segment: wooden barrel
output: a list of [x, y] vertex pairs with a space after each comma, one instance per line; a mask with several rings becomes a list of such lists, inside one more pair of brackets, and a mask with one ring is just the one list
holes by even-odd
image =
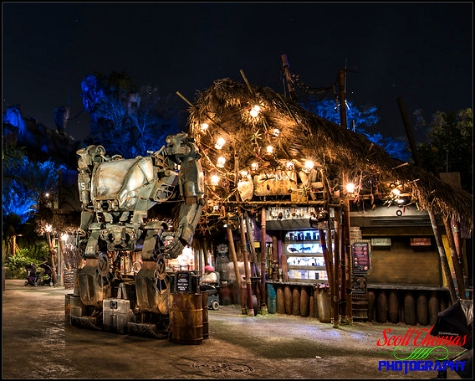
[[201, 344], [203, 339], [203, 318], [202, 297], [202, 293], [175, 293], [171, 295], [171, 306], [169, 316], [169, 341], [174, 343], [183, 344]]
[[208, 291], [201, 291], [202, 297], [202, 313], [203, 333], [203, 339], [208, 339], [209, 337], [209, 318], [208, 297]]
[[417, 323], [416, 310], [415, 299], [412, 291], [406, 291], [404, 297], [404, 313], [405, 323], [408, 325], [416, 325]]
[[299, 316], [300, 314], [300, 294], [301, 294], [299, 286], [294, 286], [292, 292], [292, 315]]
[[352, 293], [351, 297], [352, 299], [352, 315], [354, 321], [368, 321], [368, 293]]
[[315, 302], [315, 298], [313, 292], [312, 292], [309, 297], [309, 316], [312, 317], [317, 317], [316, 314]]
[[277, 302], [277, 313], [281, 314], [285, 314], [285, 303], [284, 290], [282, 285], [278, 285], [280, 286], [277, 286], [276, 294]]
[[437, 322], [439, 309], [439, 299], [436, 291], [432, 291], [430, 294], [428, 302], [429, 320], [429, 325], [432, 326]]
[[309, 295], [307, 287], [303, 286], [301, 289], [300, 294], [300, 315], [301, 317], [305, 317], [309, 316]]
[[376, 321], [379, 323], [386, 323], [388, 319], [388, 305], [386, 291], [384, 290], [379, 290], [377, 295], [376, 306]]
[[284, 288], [284, 300], [285, 314], [290, 315], [292, 314], [292, 290], [290, 286], [289, 285], [285, 285]]
[[371, 290], [368, 290], [368, 321], [374, 321], [375, 319], [375, 309], [376, 299], [376, 295], [375, 291]]
[[417, 320], [420, 325], [427, 326], [429, 323], [428, 302], [427, 295], [425, 291], [419, 291], [417, 296], [416, 303], [416, 308]]
[[388, 293], [388, 318], [389, 322], [396, 324], [399, 322], [399, 311], [398, 294], [397, 290], [389, 290]]

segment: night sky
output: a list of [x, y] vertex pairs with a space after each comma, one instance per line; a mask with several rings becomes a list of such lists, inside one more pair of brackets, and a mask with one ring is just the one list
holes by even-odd
[[[95, 71], [108, 75], [115, 71], [127, 73], [136, 85], [153, 85], [164, 95], [178, 91], [191, 101], [217, 79], [228, 78], [242, 82], [241, 68], [252, 85], [265, 86], [283, 94], [281, 76], [281, 54], [287, 54], [291, 72], [297, 74], [309, 87], [326, 87], [334, 83], [339, 69], [348, 68], [347, 87], [347, 99], [358, 106], [368, 103], [377, 106], [379, 132], [386, 136], [406, 136], [396, 99], [401, 95], [411, 122], [413, 110], [422, 109], [427, 120], [436, 111], [449, 112], [473, 106], [473, 3], [456, 1], [443, 3], [427, 2], [416, 3], [270, 2], [261, 3], [111, 2], [28, 3], [24, 2], [2, 2], [3, 108], [21, 103], [24, 116], [35, 118], [50, 129], [55, 129], [54, 108], [69, 105], [73, 118], [82, 110], [80, 81], [88, 74]], [[83, 112], [79, 117], [68, 123], [67, 131], [77, 139], [83, 139], [89, 131], [87, 113]], [[417, 140], [424, 134], [416, 131]], [[183, 100], [183, 109], [189, 108]]]

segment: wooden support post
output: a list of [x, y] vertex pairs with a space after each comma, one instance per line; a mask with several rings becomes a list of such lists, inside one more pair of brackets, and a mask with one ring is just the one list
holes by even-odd
[[50, 253], [51, 257], [52, 275], [52, 281], [55, 288], [57, 285], [56, 267], [55, 262], [55, 252], [50, 232], [46, 230], [46, 234]]
[[346, 270], [345, 279], [346, 287], [345, 291], [346, 295], [346, 308], [347, 324], [353, 324], [352, 303], [352, 296], [351, 294], [352, 290], [351, 286], [352, 276], [352, 258], [350, 236], [350, 211], [349, 200], [345, 199], [343, 206], [343, 233], [344, 251], [346, 266]]
[[[339, 306], [340, 300], [340, 231], [341, 227], [340, 222], [340, 208], [338, 207], [333, 209], [334, 211], [334, 238], [333, 243], [334, 251], [333, 249], [334, 257], [334, 293], [332, 293], [335, 316], [334, 326], [336, 329], [339, 325], [341, 317], [340, 316], [340, 310]], [[331, 229], [330, 234], [331, 236]]]

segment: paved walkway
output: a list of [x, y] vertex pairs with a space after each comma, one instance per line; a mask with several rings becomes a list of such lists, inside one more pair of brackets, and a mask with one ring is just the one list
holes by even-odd
[[[276, 314], [250, 316], [242, 315], [239, 305], [221, 306], [218, 311], [209, 310], [209, 338], [198, 345], [177, 344], [167, 341], [100, 331], [93, 331], [74, 327], [65, 322], [65, 295], [73, 291], [62, 288], [42, 287], [24, 287], [24, 280], [7, 280], [2, 296], [3, 317], [2, 379], [74, 379], [78, 378], [127, 379], [257, 379], [261, 378], [276, 379], [306, 378], [311, 379], [425, 379], [436, 376], [437, 372], [396, 372], [378, 371], [379, 361], [394, 361], [392, 348], [380, 348], [376, 344], [384, 329], [392, 328], [391, 335], [404, 335], [409, 327], [404, 325], [360, 323], [335, 329], [328, 323], [320, 323], [318, 319]], [[449, 378], [459, 378], [455, 372], [449, 371]]]

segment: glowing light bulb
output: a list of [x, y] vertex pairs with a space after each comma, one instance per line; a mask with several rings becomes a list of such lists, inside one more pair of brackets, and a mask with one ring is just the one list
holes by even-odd
[[346, 185], [346, 189], [348, 193], [354, 193], [355, 187], [356, 186], [352, 183], [349, 183]]
[[240, 172], [242, 178], [245, 179], [248, 177], [248, 171], [246, 170], [244, 170]]
[[215, 146], [216, 149], [222, 149], [222, 148], [226, 142], [227, 141], [223, 138], [222, 137], [218, 138], [216, 143]]
[[272, 154], [274, 151], [274, 147], [271, 145], [270, 145], [266, 147], [266, 151], [268, 154]]
[[259, 168], [259, 164], [257, 162], [253, 162], [251, 165], [251, 169], [254, 171], [255, 171]]
[[304, 166], [305, 170], [309, 171], [309, 170], [313, 169], [314, 165], [314, 162], [310, 160], [306, 160]]
[[211, 184], [215, 186], [219, 184], [220, 178], [218, 175], [212, 175], [211, 178]]
[[208, 123], [202, 123], [201, 126], [201, 131], [205, 131], [209, 126]]
[[259, 105], [256, 105], [251, 109], [250, 114], [252, 117], [257, 117], [259, 115], [260, 111], [261, 110]]
[[280, 133], [280, 130], [276, 128], [274, 129], [273, 130], [272, 134], [274, 137], [278, 137]]
[[294, 163], [291, 161], [290, 161], [286, 163], [286, 168], [289, 170], [293, 170], [295, 167]]
[[226, 160], [225, 158], [221, 156], [217, 160], [217, 165], [219, 168], [223, 168], [225, 164]]

